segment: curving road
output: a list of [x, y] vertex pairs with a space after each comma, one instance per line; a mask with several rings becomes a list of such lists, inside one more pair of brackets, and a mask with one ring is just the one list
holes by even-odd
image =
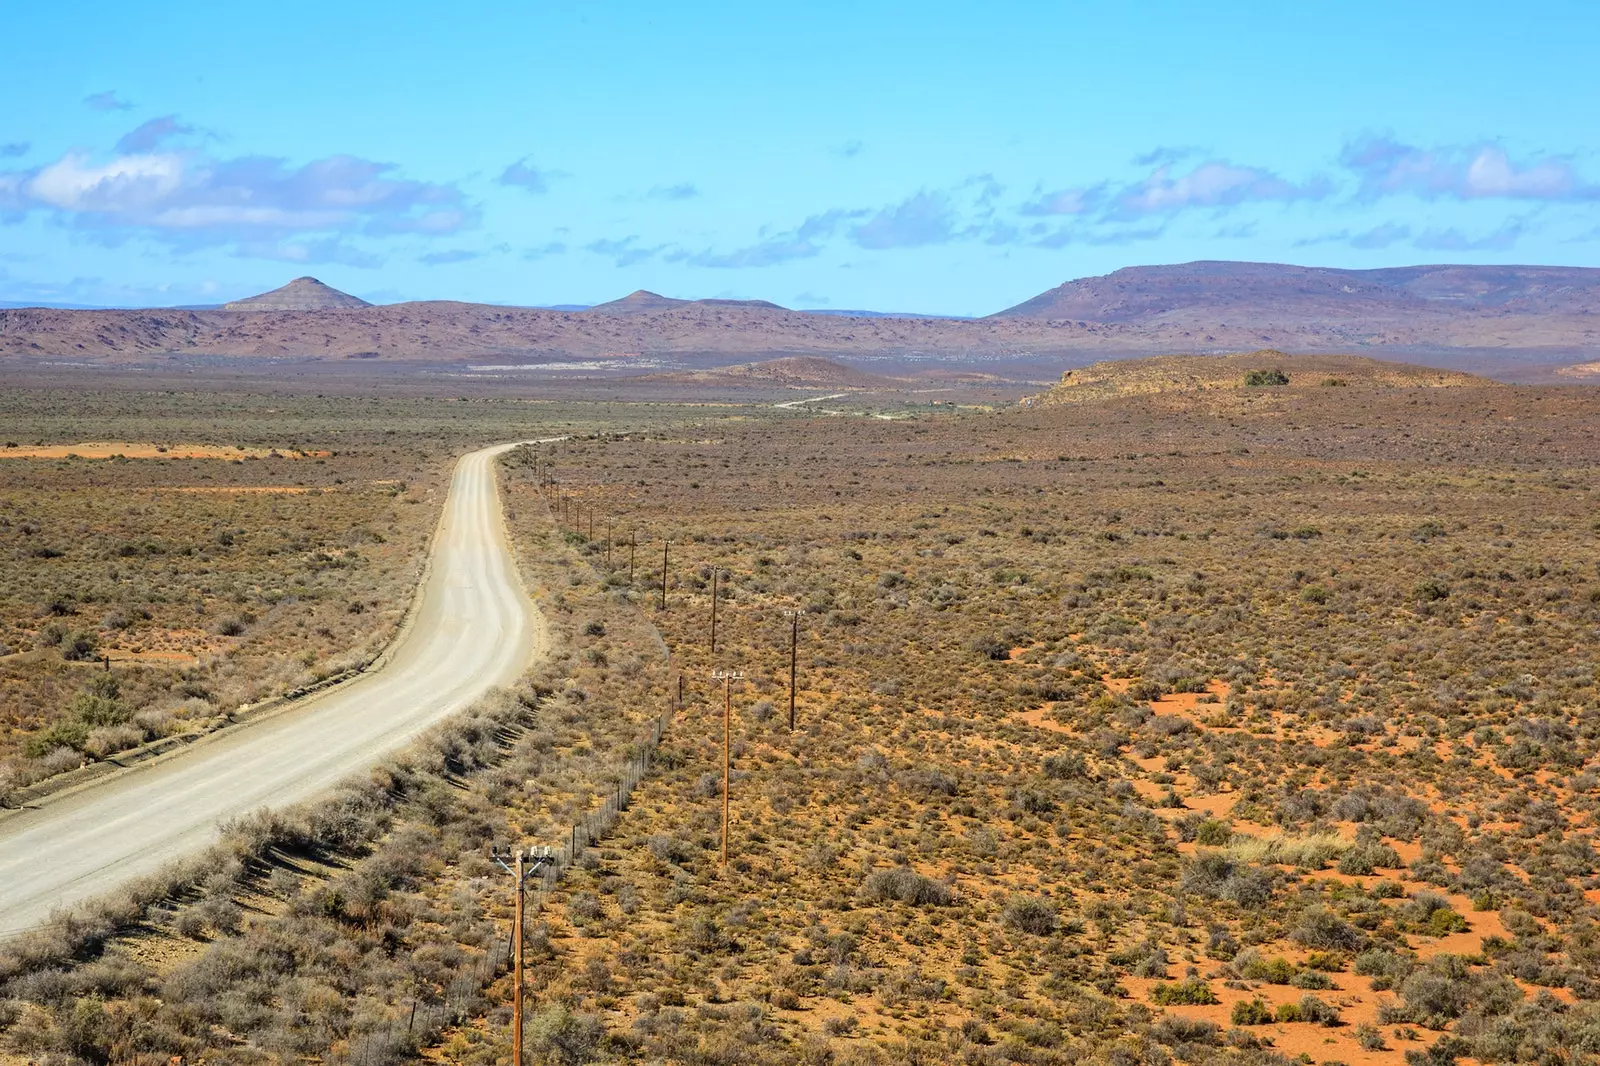
[[266, 806], [279, 807], [310, 798], [414, 739], [426, 727], [472, 703], [493, 686], [509, 685], [520, 677], [545, 639], [543, 622], [525, 592], [509, 548], [495, 475], [495, 457], [517, 445], [508, 443], [469, 454], [459, 460], [433, 546], [430, 568], [409, 626], [393, 646], [386, 665], [281, 713], [207, 737], [180, 752], [118, 774], [96, 785], [47, 800], [37, 809], [9, 812], [0, 819], [0, 935], [15, 934], [43, 923], [57, 907], [71, 906], [201, 848], [215, 839], [219, 822]]

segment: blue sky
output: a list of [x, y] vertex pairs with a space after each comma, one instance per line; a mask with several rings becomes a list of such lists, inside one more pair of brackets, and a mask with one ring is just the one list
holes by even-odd
[[1600, 7], [1591, 3], [835, 4], [510, 4], [328, 3], [111, 5], [67, 2], [7, 10], [8, 57], [0, 69], [0, 300], [137, 305], [214, 302], [273, 287], [303, 273], [380, 302], [431, 297], [522, 304], [592, 303], [644, 287], [671, 295], [770, 299], [791, 306], [985, 314], [1066, 280], [1137, 264], [1217, 257], [1364, 268], [1422, 262], [1595, 263], [1600, 249], [1600, 164], [1594, 144]]

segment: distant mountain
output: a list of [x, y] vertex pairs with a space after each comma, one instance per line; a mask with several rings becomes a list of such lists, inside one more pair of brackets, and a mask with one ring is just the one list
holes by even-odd
[[1586, 314], [1600, 310], [1600, 269], [1526, 266], [1421, 266], [1364, 270], [1347, 270], [1261, 263], [1202, 261], [1178, 265], [1133, 267], [1068, 282], [990, 317], [1138, 324], [1171, 321], [1284, 328], [1337, 325], [1353, 327], [1407, 315], [1460, 316], [1464, 312], [1495, 315]]
[[1241, 352], [1269, 348], [1298, 353], [1366, 353], [1456, 369], [1510, 376], [1600, 361], [1600, 269], [1554, 267], [1424, 266], [1358, 271], [1252, 263], [1204, 262], [1137, 268], [1067, 283], [1013, 308], [982, 319], [846, 315], [793, 311], [765, 301], [679, 300], [644, 291], [590, 309], [570, 311], [438, 301], [370, 306], [308, 278], [221, 310], [126, 310], [0, 309], [0, 358], [144, 361], [172, 356], [364, 359], [437, 363], [495, 358], [540, 361], [628, 354], [732, 363], [786, 356], [879, 357], [924, 367], [986, 372], [1001, 364], [1052, 368], [1144, 354]]
[[622, 298], [589, 307], [584, 312], [589, 314], [626, 315], [647, 314], [676, 308], [695, 307], [755, 308], [782, 311], [786, 310], [779, 305], [767, 301], [755, 300], [704, 299], [690, 300], [670, 298], [645, 290], [638, 290]]
[[313, 277], [299, 277], [279, 288], [269, 292], [224, 304], [223, 309], [229, 311], [312, 311], [371, 307], [368, 302], [330, 287]]

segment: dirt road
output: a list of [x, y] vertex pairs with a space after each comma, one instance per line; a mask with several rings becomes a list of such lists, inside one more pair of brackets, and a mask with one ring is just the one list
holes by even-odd
[[75, 904], [204, 846], [216, 837], [218, 822], [264, 807], [279, 807], [307, 799], [406, 744], [429, 725], [467, 706], [493, 686], [511, 684], [522, 674], [545, 640], [543, 622], [523, 588], [507, 542], [493, 459], [515, 445], [503, 445], [468, 454], [459, 460], [434, 545], [430, 570], [411, 622], [382, 668], [270, 718], [216, 734], [173, 756], [127, 771], [87, 789], [45, 801], [38, 809], [6, 813], [0, 820], [0, 937], [43, 923], [55, 908]]

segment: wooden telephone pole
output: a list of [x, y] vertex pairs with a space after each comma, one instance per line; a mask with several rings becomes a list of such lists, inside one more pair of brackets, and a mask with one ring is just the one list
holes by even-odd
[[724, 759], [723, 790], [723, 810], [721, 844], [721, 866], [726, 869], [728, 858], [728, 851], [730, 816], [731, 770], [730, 740], [731, 734], [731, 681], [745, 677], [741, 671], [713, 671], [713, 680], [722, 680], [724, 684], [724, 710], [723, 723], [724, 727], [723, 748]]
[[711, 593], [710, 650], [714, 655], [716, 648], [717, 614], [718, 588], [718, 580], [719, 570], [713, 566]]
[[[513, 936], [513, 1044], [511, 1066], [522, 1066], [523, 1032], [523, 960], [525, 900], [525, 884], [528, 876], [536, 874], [553, 859], [547, 847], [536, 853], [530, 848], [518, 848], [513, 852], [508, 848], [493, 847], [490, 854], [515, 881], [515, 902]], [[512, 858], [514, 865], [508, 865], [507, 858]]]
[[633, 584], [635, 576], [635, 556], [636, 540], [635, 531], [630, 530], [629, 555], [629, 581], [630, 589]]
[[667, 606], [668, 555], [669, 540], [664, 539], [663, 546], [663, 559], [660, 592], [660, 609], [664, 611]]
[[799, 614], [798, 608], [791, 615], [790, 683], [789, 688], [789, 732], [793, 732], [795, 728], [796, 709], [797, 665], [798, 621]]

